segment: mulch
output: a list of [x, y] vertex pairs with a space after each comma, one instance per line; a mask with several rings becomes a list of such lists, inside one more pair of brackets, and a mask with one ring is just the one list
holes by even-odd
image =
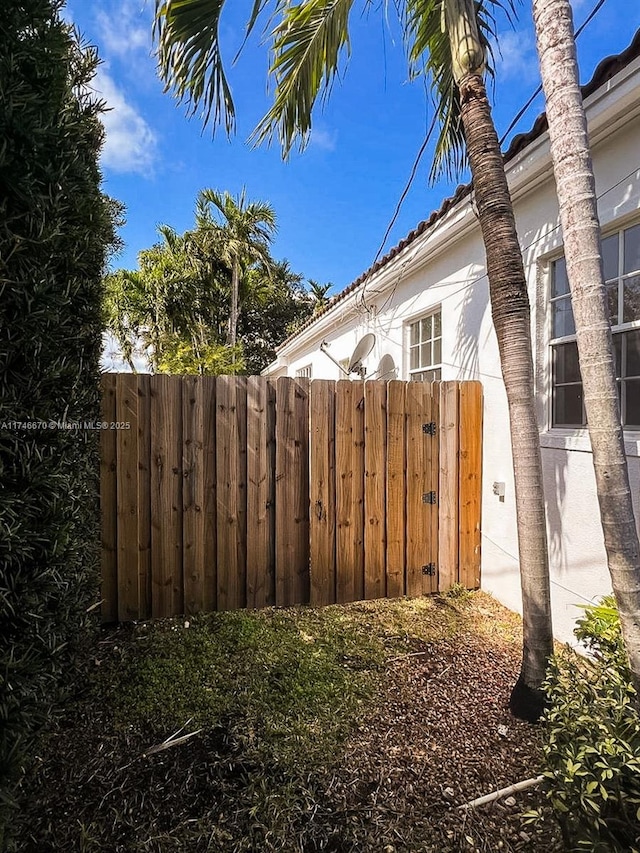
[[[469, 633], [466, 637], [421, 644], [422, 648], [394, 663], [389, 672], [385, 699], [348, 744], [340, 774], [332, 784], [332, 796], [346, 812], [362, 815], [359, 822], [368, 829], [363, 835], [367, 850], [404, 851], [543, 851], [563, 851], [559, 829], [549, 814], [542, 827], [524, 826], [520, 815], [531, 808], [545, 808], [545, 798], [537, 787], [470, 811], [457, 808], [479, 797], [539, 774], [541, 728], [513, 718], [506, 705], [521, 664], [517, 653], [506, 643]], [[375, 825], [381, 829], [379, 847], [372, 838]]]
[[[532, 808], [546, 808], [543, 793], [538, 787], [469, 812], [458, 809], [462, 803], [539, 774], [542, 728], [512, 718], [506, 705], [519, 671], [520, 654], [511, 637], [491, 628], [507, 611], [484, 595], [464, 633], [427, 642], [415, 636], [405, 638], [404, 651], [388, 662], [385, 682], [373, 707], [360, 722], [331, 767], [294, 779], [282, 768], [262, 765], [249, 755], [234, 720], [175, 748], [141, 759], [149, 744], [143, 733], [113, 733], [108, 708], [79, 701], [42, 745], [36, 769], [25, 782], [13, 851], [81, 851], [85, 853], [130, 853], [282, 851], [286, 853], [488, 853], [504, 852], [553, 853], [563, 850], [559, 828], [550, 816], [534, 828], [523, 823], [521, 813]], [[265, 790], [274, 785], [283, 792], [280, 799], [265, 799]]]

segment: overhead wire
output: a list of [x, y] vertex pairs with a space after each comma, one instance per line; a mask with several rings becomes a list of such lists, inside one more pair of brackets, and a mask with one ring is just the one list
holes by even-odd
[[[410, 190], [416, 175], [420, 162], [429, 142], [436, 125], [437, 111], [433, 117], [431, 124], [416, 156], [408, 179], [381, 242], [380, 246], [370, 267], [374, 267], [381, 255], [389, 235], [399, 215], [403, 203]], [[542, 90], [541, 83], [536, 90], [517, 114], [499, 141], [501, 147], [511, 131], [526, 112]], [[574, 34], [576, 41], [607, 0], [599, 0]], [[367, 305], [365, 297], [368, 281], [373, 273], [369, 273], [363, 282], [359, 303], [369, 316], [372, 309]]]
[[[505, 140], [513, 129], [529, 108], [543, 89], [542, 82], [514, 118], [509, 126], [500, 139], [499, 143], [501, 147]], [[577, 40], [583, 31], [607, 0], [598, 0], [598, 2], [581, 25], [575, 32], [574, 39]]]
[[[422, 144], [414, 161], [409, 178], [397, 204], [394, 212], [383, 237], [378, 250], [371, 266], [375, 266], [381, 255], [389, 235], [399, 215], [403, 203], [410, 189], [416, 174], [420, 161], [429, 142], [436, 125], [437, 117], [437, 112], [435, 112]], [[361, 300], [366, 308], [365, 299], [365, 295], [367, 280], [364, 279]]]
[[[462, 291], [478, 283], [488, 276], [486, 271], [481, 275], [474, 278], [465, 279], [458, 282], [447, 280], [433, 283], [429, 287], [430, 291], [445, 287], [449, 287], [453, 284], [459, 283], [462, 286], [447, 296], [453, 296]], [[615, 183], [597, 195], [597, 200], [600, 200], [610, 192], [616, 189], [622, 184], [634, 176], [640, 175], [640, 163]], [[524, 253], [542, 241], [547, 239], [562, 227], [559, 222], [542, 233], [533, 240], [522, 247], [521, 251]], [[384, 308], [390, 302], [390, 297], [388, 297], [376, 313], [380, 314]], [[398, 274], [401, 276], [407, 262], [405, 260]], [[397, 281], [393, 286], [392, 296], [397, 286]]]
[[[486, 269], [481, 275], [471, 278], [455, 281], [447, 280], [433, 283], [428, 287], [429, 292], [436, 291], [440, 288], [448, 288], [456, 284], [461, 284], [458, 288], [445, 295], [447, 300], [474, 286], [487, 278]], [[597, 195], [597, 200], [601, 200], [605, 196], [620, 186], [634, 176], [640, 176], [640, 162], [628, 173], [611, 186]], [[524, 246], [522, 246], [522, 254], [543, 240], [547, 240], [552, 235], [561, 228], [560, 222], [541, 234]], [[398, 281], [395, 281], [390, 295], [377, 313], [380, 314], [386, 306], [397, 289]], [[502, 377], [479, 370], [477, 370], [478, 376], [495, 379], [501, 379]], [[462, 365], [449, 362], [442, 362], [457, 369], [463, 369]], [[399, 275], [403, 273], [406, 262], [401, 268]], [[392, 339], [387, 334], [383, 336]]]

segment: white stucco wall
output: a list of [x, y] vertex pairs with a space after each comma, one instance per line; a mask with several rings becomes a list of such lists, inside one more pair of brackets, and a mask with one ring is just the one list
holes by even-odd
[[[391, 354], [398, 368], [398, 378], [408, 379], [407, 323], [437, 307], [441, 307], [443, 332], [442, 379], [481, 379], [485, 398], [483, 460], [482, 553], [482, 586], [510, 608], [521, 610], [513, 479], [507, 408], [496, 339], [491, 320], [482, 240], [468, 200], [464, 200], [368, 281], [363, 295], [361, 286], [281, 350], [273, 371], [295, 375], [298, 369], [311, 364], [313, 378], [340, 378], [339, 369], [318, 347], [325, 340], [334, 359], [347, 359], [365, 332], [374, 332], [377, 345], [365, 364], [371, 373], [384, 353]], [[588, 436], [584, 431], [551, 429], [549, 410], [548, 264], [563, 250], [546, 133], [510, 162], [508, 170], [530, 294], [538, 408], [545, 484], [555, 635], [570, 643], [579, 605], [610, 591]], [[640, 221], [640, 61], [636, 61], [587, 101], [601, 221], [603, 232]], [[630, 476], [636, 502], [636, 516], [640, 519], [640, 435], [629, 433], [627, 445]], [[494, 480], [506, 483], [504, 502], [492, 493]]]

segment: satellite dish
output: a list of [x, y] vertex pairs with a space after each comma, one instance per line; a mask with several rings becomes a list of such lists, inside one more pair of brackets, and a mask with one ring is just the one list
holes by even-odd
[[396, 366], [393, 357], [388, 354], [383, 355], [378, 364], [376, 371], [369, 378], [375, 378], [382, 381], [387, 381], [396, 378], [397, 372]]
[[359, 373], [362, 377], [364, 374], [364, 368], [362, 362], [371, 352], [375, 344], [375, 335], [371, 333], [367, 333], [357, 344], [350, 359], [347, 369], [349, 373]]

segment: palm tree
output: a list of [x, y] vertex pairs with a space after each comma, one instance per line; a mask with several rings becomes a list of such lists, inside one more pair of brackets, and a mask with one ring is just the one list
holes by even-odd
[[[500, 0], [407, 0], [398, 7], [408, 47], [412, 76], [427, 73], [433, 82], [441, 128], [432, 174], [458, 172], [465, 163], [465, 145], [473, 181], [473, 188], [486, 254], [493, 321], [496, 330], [509, 409], [514, 470], [524, 624], [522, 671], [511, 697], [511, 709], [520, 716], [536, 718], [542, 709], [542, 681], [553, 649], [547, 547], [541, 456], [535, 411], [530, 311], [522, 258], [501, 153], [484, 83], [485, 64], [491, 57], [487, 36], [492, 31], [494, 6], [501, 6]], [[275, 78], [274, 104], [253, 135], [259, 141], [278, 137], [286, 156], [296, 140], [302, 148], [309, 138], [313, 108], [319, 93], [327, 96], [338, 72], [341, 58], [349, 49], [349, 17], [354, 0], [304, 0], [296, 5], [275, 0], [279, 21], [273, 31], [271, 75]], [[156, 0], [156, 27], [161, 72], [168, 87], [194, 108], [204, 107], [204, 121], [224, 122], [228, 132], [234, 127], [234, 107], [221, 58], [218, 28], [224, 0]], [[256, 0], [247, 26], [250, 32], [265, 2]], [[504, 1], [513, 10], [512, 0]]]
[[[270, 204], [262, 202], [247, 202], [244, 188], [236, 199], [227, 190], [223, 193], [210, 189], [200, 190], [196, 205], [196, 231], [211, 236], [216, 246], [218, 255], [228, 267], [231, 273], [231, 294], [227, 341], [228, 346], [234, 347], [236, 343], [238, 318], [240, 307], [239, 297], [241, 276], [250, 264], [260, 263], [267, 272], [271, 266], [269, 246], [276, 230], [275, 212]], [[223, 217], [221, 222], [216, 221], [212, 215], [212, 206]]]
[[309, 288], [309, 292], [313, 300], [313, 313], [318, 314], [329, 302], [328, 291], [333, 287], [333, 283], [329, 282], [325, 284], [321, 284], [313, 279], [308, 279]]
[[120, 349], [123, 358], [127, 363], [132, 373], [137, 373], [134, 357], [136, 341], [140, 336], [141, 329], [146, 319], [146, 301], [142, 277], [138, 271], [119, 270], [105, 276], [103, 284], [103, 321], [105, 327], [115, 339]]
[[576, 56], [572, 11], [569, 0], [534, 0], [533, 6], [541, 73], [546, 100], [550, 142], [565, 249], [565, 257], [575, 324], [586, 417], [591, 443], [607, 560], [635, 685], [640, 693], [640, 545], [634, 516], [618, 399], [615, 365], [602, 261], [596, 193]]
[[[189, 233], [181, 235], [168, 225], [160, 225], [157, 230], [162, 239], [149, 249], [143, 250], [138, 254], [139, 270], [119, 270], [106, 276], [103, 303], [105, 325], [118, 341], [124, 357], [135, 373], [133, 358], [135, 344], [142, 345], [147, 352], [149, 365], [154, 371], [164, 371], [162, 365], [172, 364], [172, 352], [177, 346], [192, 353], [194, 363], [204, 364], [207, 356], [211, 362], [212, 346], [224, 349], [218, 335], [211, 340], [215, 320], [224, 306], [221, 293], [212, 290], [210, 277], [204, 278], [200, 257], [194, 257]], [[216, 361], [220, 362], [225, 354], [216, 352]], [[184, 352], [180, 362], [186, 363]], [[224, 290], [224, 300], [228, 299]]]

